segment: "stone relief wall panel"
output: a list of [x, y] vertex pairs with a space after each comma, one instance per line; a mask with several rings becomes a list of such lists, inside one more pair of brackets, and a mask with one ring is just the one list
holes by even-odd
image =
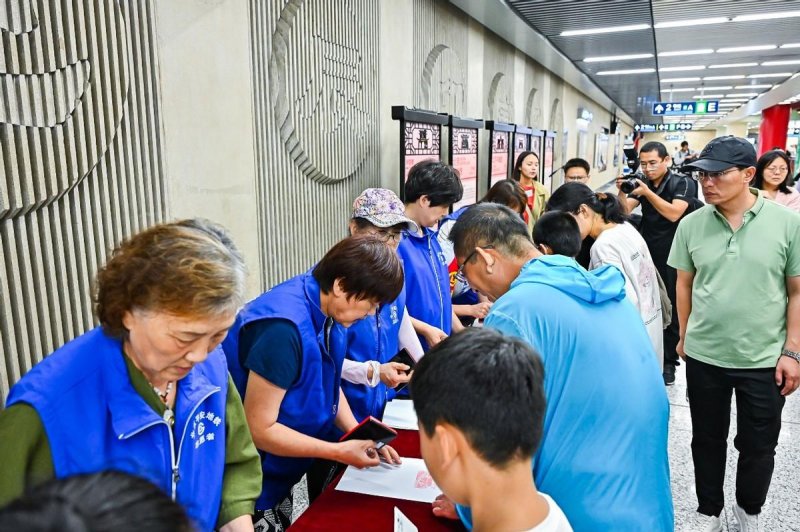
[[[551, 87], [551, 94], [552, 102], [550, 107], [548, 125], [548, 130], [557, 132], [558, 134], [555, 144], [554, 157], [554, 163], [556, 167], [563, 165], [566, 161], [561, 135], [563, 135], [565, 129], [564, 116], [564, 105], [566, 88], [564, 82], [558, 78], [554, 78]], [[558, 175], [563, 176], [560, 172]]]
[[525, 102], [524, 117], [525, 125], [539, 129], [544, 129], [543, 116], [542, 99], [543, 90], [543, 68], [530, 60], [526, 60], [525, 71], [526, 74], [524, 86]]
[[512, 122], [515, 116], [514, 99], [514, 92], [517, 88], [514, 77], [514, 49], [495, 35], [487, 32], [485, 36], [484, 53], [484, 92], [485, 98], [484, 119], [506, 122]]
[[11, 384], [54, 348], [91, 328], [94, 323], [90, 297], [92, 277], [110, 250], [119, 240], [166, 217], [165, 189], [162, 154], [155, 27], [152, 1], [89, 0], [80, 3], [66, 0], [9, 0], [0, 4], [0, 224], [0, 396], [5, 397]]
[[414, 20], [413, 53], [414, 61], [413, 70], [417, 81], [414, 85], [414, 107], [461, 116], [466, 112], [466, 103], [468, 84], [466, 70], [468, 20], [465, 14], [440, 2], [429, 0], [415, 0], [413, 12]]
[[249, 4], [252, 73], [259, 219], [255, 221], [261, 242], [260, 259], [262, 287], [267, 288], [310, 267], [337, 240], [344, 236], [353, 199], [366, 187], [379, 186], [378, 89], [379, 4], [369, 0], [269, 0], [251, 0]]

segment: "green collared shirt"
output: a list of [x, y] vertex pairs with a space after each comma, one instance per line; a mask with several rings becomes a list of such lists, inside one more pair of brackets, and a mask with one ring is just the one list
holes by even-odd
[[757, 196], [755, 204], [744, 215], [742, 227], [734, 231], [725, 218], [714, 206], [707, 205], [680, 221], [668, 260], [669, 266], [694, 274], [692, 290], [692, 306], [685, 335], [684, 348], [687, 354], [697, 360], [720, 367], [748, 369], [775, 367], [786, 338], [787, 278], [800, 275], [800, 214], [765, 199], [756, 189], [750, 188], [751, 193]]
[[[38, 413], [28, 404], [18, 403], [0, 413], [0, 502], [0, 506], [19, 496], [29, 487], [52, 479], [55, 474], [49, 443]], [[260, 459], [251, 437], [238, 391], [229, 376], [226, 403], [226, 463], [223, 476], [221, 505], [217, 524], [218, 528], [240, 515], [253, 514], [255, 501], [260, 494], [262, 486], [262, 476]], [[141, 372], [128, 357], [121, 354], [125, 360], [132, 386], [151, 408], [162, 416], [166, 408]]]

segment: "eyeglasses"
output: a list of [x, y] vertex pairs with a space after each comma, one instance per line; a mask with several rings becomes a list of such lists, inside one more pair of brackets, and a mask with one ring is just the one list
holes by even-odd
[[709, 179], [714, 181], [718, 180], [728, 173], [739, 170], [739, 169], [735, 167], [724, 171], [711, 172], [701, 171], [696, 172], [697, 179], [701, 181], [705, 179]]
[[384, 231], [372, 231], [367, 233], [376, 237], [380, 240], [385, 243], [396, 243], [400, 241], [402, 237], [402, 233], [398, 232]]
[[455, 277], [458, 282], [468, 284], [468, 282], [463, 271], [466, 265], [475, 255], [479, 249], [487, 250], [488, 249], [494, 249], [494, 245], [488, 245], [481, 247], [477, 247], [468, 255], [464, 261], [458, 268]]
[[764, 170], [774, 173], [784, 173], [788, 171], [788, 167], [783, 166], [785, 167], [768, 167]]

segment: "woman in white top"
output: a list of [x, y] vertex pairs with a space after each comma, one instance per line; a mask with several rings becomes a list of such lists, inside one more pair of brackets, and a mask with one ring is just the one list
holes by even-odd
[[663, 366], [663, 328], [661, 302], [656, 270], [646, 243], [636, 229], [629, 224], [616, 197], [606, 193], [595, 193], [585, 184], [573, 182], [564, 184], [555, 191], [547, 205], [547, 211], [565, 211], [571, 213], [578, 222], [583, 240], [589, 235], [596, 240], [590, 251], [590, 270], [605, 264], [611, 264], [619, 268], [625, 277], [626, 296], [638, 310], [647, 330], [659, 363]]
[[771, 150], [760, 157], [757, 163], [753, 184], [754, 187], [761, 190], [764, 196], [795, 211], [800, 213], [800, 192], [789, 187], [790, 179], [789, 169], [791, 168], [787, 154], [781, 150]]

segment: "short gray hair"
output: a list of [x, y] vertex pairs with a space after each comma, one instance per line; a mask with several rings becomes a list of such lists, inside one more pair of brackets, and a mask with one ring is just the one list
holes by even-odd
[[466, 256], [477, 247], [484, 247], [490, 245], [502, 253], [514, 257], [522, 256], [532, 248], [533, 244], [526, 225], [518, 213], [503, 205], [488, 203], [483, 203], [471, 207], [462, 214], [454, 225], [449, 235], [449, 239], [453, 242], [456, 256]]

